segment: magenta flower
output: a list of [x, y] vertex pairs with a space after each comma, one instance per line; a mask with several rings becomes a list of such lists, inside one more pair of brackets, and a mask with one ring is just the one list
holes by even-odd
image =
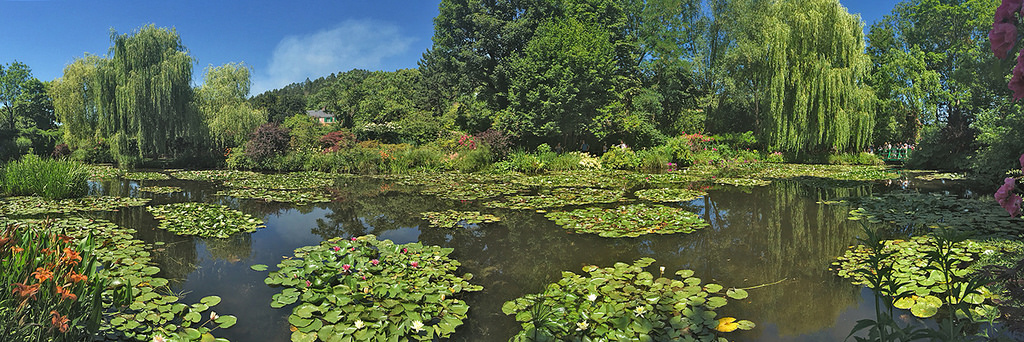
[[347, 272], [351, 269], [351, 265], [347, 264], [344, 264], [342, 267], [343, 271]]
[[1024, 154], [1022, 154], [1019, 159], [1019, 161], [1021, 165], [1022, 170], [1024, 170]]
[[994, 197], [999, 204], [1013, 217], [1019, 215], [1022, 203], [1022, 198], [1013, 193], [1015, 186], [1015, 181], [1013, 177], [1004, 178], [1004, 183], [995, 193]]
[[401, 251], [402, 254], [403, 252], [403, 254], [408, 252], [407, 248], [403, 248]]
[[313, 284], [308, 280], [305, 281], [307, 287], [309, 287]]
[[354, 247], [350, 248], [350, 251], [354, 251], [353, 252], [357, 250], [355, 249], [357, 248]]
[[1016, 26], [1012, 23], [998, 22], [993, 24], [992, 28], [989, 33], [989, 37], [992, 51], [998, 59], [1004, 59], [1008, 57], [1008, 53], [1013, 49], [1017, 36]]
[[994, 19], [994, 23], [1012, 23], [1014, 20], [1014, 13], [1021, 9], [1021, 1], [1011, 0], [1009, 1], [1004, 1], [997, 9], [995, 13]]
[[332, 250], [336, 252], [340, 251], [340, 247], [336, 246], [334, 246], [333, 245]]
[[418, 267], [418, 262], [414, 261], [410, 263], [411, 266], [415, 268]]
[[[377, 266], [379, 264], [379, 260], [377, 259], [373, 259], [370, 261], [372, 265]], [[1024, 156], [1021, 157], [1024, 158]]]
[[357, 240], [357, 238], [356, 237], [352, 237], [350, 240], [350, 241], [354, 241], [353, 242]]

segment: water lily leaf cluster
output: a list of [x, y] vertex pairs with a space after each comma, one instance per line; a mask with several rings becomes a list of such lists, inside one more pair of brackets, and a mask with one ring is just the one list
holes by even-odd
[[696, 214], [683, 209], [658, 205], [632, 204], [610, 209], [592, 207], [565, 212], [549, 212], [545, 216], [564, 228], [577, 233], [590, 233], [597, 234], [603, 237], [636, 237], [641, 235], [655, 233], [659, 234], [690, 233], [709, 225]]
[[256, 177], [260, 174], [255, 172], [234, 170], [194, 170], [192, 171], [184, 171], [172, 172], [171, 175], [175, 178], [185, 180], [212, 181], [222, 181], [236, 179], [242, 179]]
[[514, 316], [523, 328], [512, 340], [517, 341], [549, 340], [554, 341], [596, 341], [607, 340], [632, 341], [728, 341], [722, 334], [739, 329], [748, 331], [756, 326], [753, 322], [732, 317], [721, 317], [717, 311], [729, 303], [727, 297], [739, 300], [747, 297], [748, 293], [741, 289], [724, 290], [723, 286], [710, 283], [705, 284], [690, 270], [680, 270], [674, 274], [678, 277], [666, 278], [663, 274], [656, 277], [643, 269], [655, 261], [650, 258], [643, 258], [631, 264], [617, 263], [612, 267], [585, 266], [583, 276], [570, 272], [563, 272], [563, 278], [556, 283], [548, 285], [542, 293], [528, 295], [506, 302], [501, 309], [505, 314]]
[[[295, 256], [277, 264], [278, 270], [271, 272], [265, 280], [266, 284], [283, 287], [281, 292], [273, 296], [271, 307], [278, 308], [297, 303], [288, 319], [293, 329], [292, 341], [388, 341], [411, 340], [429, 341], [448, 337], [465, 321], [469, 306], [460, 297], [469, 292], [480, 291], [482, 287], [469, 283], [470, 274], [460, 277], [453, 274], [461, 263], [448, 257], [452, 249], [415, 243], [400, 245], [387, 240], [378, 240], [373, 234], [351, 239], [332, 239], [315, 246], [303, 247], [295, 250]], [[264, 269], [265, 265], [253, 265], [254, 270]]]
[[759, 170], [760, 178], [767, 179], [784, 179], [805, 176], [827, 178], [841, 180], [862, 181], [881, 180], [898, 178], [899, 174], [890, 171], [884, 166], [842, 165], [822, 165], [800, 164], [770, 164], [765, 168]]
[[919, 175], [914, 178], [928, 181], [943, 180], [962, 180], [966, 179], [965, 173], [943, 173], [932, 172], [923, 175]]
[[[886, 240], [881, 253], [894, 253], [882, 263], [892, 266], [892, 278], [901, 286], [892, 292], [882, 289], [883, 293], [888, 296], [894, 296], [903, 293], [909, 293], [905, 296], [901, 296], [895, 300], [894, 306], [903, 309], [910, 309], [913, 314], [919, 317], [932, 317], [943, 304], [943, 294], [947, 292], [948, 286], [944, 275], [936, 268], [936, 264], [929, 259], [927, 254], [936, 249], [934, 236], [916, 236], [906, 240]], [[874, 254], [871, 249], [862, 245], [858, 245], [850, 248], [832, 264], [832, 269], [841, 277], [849, 279], [854, 285], [873, 286], [859, 270], [869, 270], [868, 259]], [[962, 279], [972, 272], [966, 267], [982, 253], [994, 253], [1000, 248], [972, 240], [966, 240], [950, 250], [955, 270], [953, 275]], [[980, 304], [992, 294], [973, 293], [964, 297], [972, 304]]]
[[128, 172], [123, 175], [123, 178], [130, 180], [166, 180], [170, 178], [168, 175], [162, 173], [156, 172]]
[[0, 212], [15, 213], [22, 215], [50, 214], [69, 213], [87, 211], [115, 211], [119, 208], [144, 205], [151, 200], [147, 198], [134, 198], [110, 196], [89, 196], [75, 199], [51, 200], [36, 196], [23, 196], [19, 197], [11, 197], [0, 199]]
[[856, 207], [850, 213], [852, 220], [865, 220], [872, 223], [886, 223], [899, 227], [951, 227], [964, 231], [970, 231], [980, 235], [988, 235], [1016, 237], [1024, 230], [1024, 221], [1011, 217], [994, 201], [959, 198], [951, 195], [911, 193], [890, 193], [879, 196], [871, 196], [847, 199], [847, 202]]
[[268, 175], [260, 174], [250, 177], [238, 179], [226, 180], [223, 185], [235, 188], [252, 188], [263, 189], [286, 190], [321, 188], [330, 186], [334, 184], [333, 178], [312, 177], [306, 173], [290, 173], [286, 174], [274, 174]]
[[465, 228], [482, 223], [491, 223], [500, 221], [500, 218], [491, 214], [483, 214], [478, 211], [465, 211], [448, 210], [441, 212], [424, 212], [420, 213], [424, 220], [427, 220], [431, 226], [445, 228]]
[[653, 189], [647, 189], [639, 190], [634, 193], [636, 197], [644, 200], [656, 202], [688, 202], [705, 196], [707, 193], [702, 191], [680, 188], [657, 188]]
[[512, 183], [533, 187], [572, 187], [579, 188], [590, 187], [610, 189], [618, 189], [625, 188], [630, 182], [627, 178], [628, 173], [621, 171], [599, 171], [588, 170], [584, 171], [575, 171], [553, 172], [541, 175], [529, 176], [520, 176], [513, 179]]
[[169, 186], [148, 186], [146, 187], [141, 187], [137, 190], [144, 192], [159, 193], [166, 194], [170, 193], [183, 192], [183, 189], [179, 187]]
[[139, 340], [152, 341], [155, 336], [170, 337], [177, 341], [228, 341], [213, 336], [211, 332], [216, 329], [225, 329], [234, 325], [238, 319], [231, 315], [220, 315], [214, 318], [206, 313], [221, 300], [215, 296], [202, 298], [198, 303], [190, 304], [183, 302], [183, 298], [167, 293], [168, 280], [156, 276], [160, 271], [151, 258], [150, 247], [134, 237], [135, 230], [119, 227], [107, 221], [78, 218], [65, 218], [51, 221], [54, 227], [77, 239], [92, 236], [97, 246], [93, 252], [104, 265], [96, 273], [109, 282], [103, 293], [104, 319], [99, 329], [99, 336], [109, 341], [134, 341]]
[[105, 165], [83, 164], [83, 166], [86, 170], [88, 174], [88, 179], [93, 180], [111, 180], [121, 178], [126, 172], [126, 170], [114, 167], [109, 165]]
[[327, 193], [317, 190], [278, 190], [249, 188], [251, 189], [231, 189], [218, 191], [215, 195], [228, 196], [239, 198], [258, 200], [269, 202], [294, 203], [299, 205], [303, 205], [311, 203], [319, 203], [330, 202], [331, 200]]
[[503, 200], [488, 202], [483, 205], [494, 208], [527, 209], [534, 209], [605, 203], [613, 203], [622, 200], [622, 192], [618, 190], [613, 190], [593, 188], [569, 188], [560, 187], [552, 189], [543, 189], [536, 195], [522, 195], [506, 196]]
[[769, 180], [752, 178], [717, 178], [713, 180], [716, 184], [720, 184], [738, 186], [765, 186], [771, 183], [773, 181]]
[[160, 222], [158, 228], [167, 230], [178, 235], [192, 235], [205, 237], [226, 238], [233, 234], [240, 232], [254, 232], [257, 228], [264, 227], [263, 221], [240, 211], [221, 205], [215, 204], [186, 202], [146, 207]]

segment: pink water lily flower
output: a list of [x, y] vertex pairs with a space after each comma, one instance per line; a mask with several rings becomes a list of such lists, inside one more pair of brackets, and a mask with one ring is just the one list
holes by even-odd
[[[370, 261], [372, 265], [377, 266], [379, 264], [379, 260], [377, 259], [373, 259]], [[1024, 156], [1021, 157], [1024, 158]]]
[[351, 269], [351, 265], [347, 264], [344, 264], [342, 267], [342, 269], [346, 272], [347, 272]]
[[414, 261], [409, 264], [414, 268], [418, 267], [418, 262]]

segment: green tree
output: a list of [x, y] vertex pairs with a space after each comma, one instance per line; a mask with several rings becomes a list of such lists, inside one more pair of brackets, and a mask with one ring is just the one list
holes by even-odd
[[239, 63], [229, 63], [219, 67], [207, 67], [204, 84], [197, 89], [196, 93], [204, 119], [209, 129], [209, 135], [220, 148], [229, 148], [239, 146], [248, 140], [248, 135], [260, 125], [267, 122], [267, 115], [264, 111], [255, 109], [246, 101], [251, 85], [249, 68]]
[[31, 79], [31, 70], [26, 64], [15, 61], [5, 67], [0, 64], [0, 109], [6, 117], [5, 123], [8, 129], [15, 129], [16, 121], [16, 116], [14, 108], [14, 102], [24, 91], [25, 83]]
[[508, 69], [510, 106], [507, 110], [497, 114], [495, 125], [498, 129], [527, 140], [538, 139], [548, 142], [553, 142], [564, 136], [574, 143], [577, 136], [584, 136], [588, 129], [595, 128], [593, 120], [612, 103], [614, 93], [615, 51], [608, 32], [596, 25], [581, 22], [572, 17], [564, 20], [553, 20], [541, 26], [522, 54], [513, 59]]
[[765, 18], [762, 55], [767, 60], [768, 78], [767, 95], [764, 99], [767, 110], [763, 115], [761, 136], [768, 147], [774, 150], [794, 152], [819, 152], [860, 150], [868, 145], [872, 133], [874, 94], [864, 83], [871, 68], [870, 58], [864, 53], [865, 45], [860, 18], [850, 14], [835, 0], [789, 0], [776, 3], [773, 16]]
[[91, 145], [97, 138], [104, 138], [98, 133], [99, 122], [105, 108], [102, 98], [102, 82], [101, 73], [110, 60], [93, 55], [87, 55], [76, 60], [64, 68], [62, 77], [54, 80], [49, 90], [50, 96], [53, 100], [54, 111], [61, 126], [64, 142], [75, 148]]

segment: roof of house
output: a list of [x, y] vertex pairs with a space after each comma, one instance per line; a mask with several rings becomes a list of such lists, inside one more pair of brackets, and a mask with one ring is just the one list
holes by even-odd
[[306, 112], [308, 116], [314, 117], [317, 118], [332, 118], [335, 116], [332, 114], [326, 113], [325, 111], [321, 110], [307, 110]]

